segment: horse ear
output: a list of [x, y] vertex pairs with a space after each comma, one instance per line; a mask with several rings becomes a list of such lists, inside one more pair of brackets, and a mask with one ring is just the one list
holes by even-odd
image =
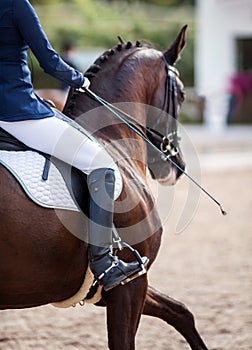
[[167, 61], [170, 65], [174, 65], [175, 62], [180, 58], [180, 54], [185, 45], [186, 41], [186, 35], [187, 25], [185, 25], [181, 30], [174, 42], [171, 45], [164, 53], [164, 55]]

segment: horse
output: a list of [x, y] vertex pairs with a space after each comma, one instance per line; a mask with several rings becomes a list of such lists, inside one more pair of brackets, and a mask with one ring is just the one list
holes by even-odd
[[[89, 94], [74, 90], [70, 90], [63, 112], [70, 119], [80, 124], [102, 142], [118, 163], [124, 182], [123, 191], [115, 203], [114, 224], [123, 240], [130, 243], [141, 255], [149, 257], [148, 271], [157, 255], [161, 243], [162, 225], [147, 179], [147, 170], [149, 166], [152, 177], [162, 184], [174, 184], [181, 175], [185, 165], [179, 145], [176, 120], [184, 97], [183, 86], [174, 67], [186, 42], [186, 26], [184, 26], [176, 38], [165, 52], [158, 51], [150, 45], [138, 41], [134, 44], [119, 39], [118, 45], [103, 53], [86, 72], [86, 76], [90, 79], [92, 90], [97, 96], [119, 108], [126, 105], [127, 115], [134, 113], [134, 118], [128, 125], [114, 120], [114, 116], [104, 110]], [[79, 213], [63, 210], [56, 213], [55, 210], [42, 208], [27, 198], [17, 181], [4, 166], [0, 166], [0, 212], [1, 216], [0, 227], [0, 309], [28, 308], [62, 301], [74, 295], [81, 285], [88, 266], [87, 242], [71, 232], [63, 222], [79, 222]], [[108, 343], [110, 349], [134, 350], [135, 346], [135, 339], [140, 319], [142, 314], [160, 318], [176, 329], [187, 341], [193, 350], [206, 350], [207, 347], [195, 327], [194, 317], [184, 304], [161, 293], [148, 285], [148, 272], [124, 285], [120, 285], [106, 292], [102, 291], [101, 298], [95, 305], [106, 307]], [[159, 136], [168, 132], [170, 136], [161, 137], [162, 148], [170, 158], [164, 160], [159, 154], [152, 154], [142, 135], [149, 135], [154, 144]], [[118, 256], [125, 261], [133, 261], [132, 252], [128, 249], [118, 250]], [[149, 123], [160, 131], [156, 132], [153, 128], [146, 128], [148, 121], [154, 114], [155, 120]], [[168, 121], [166, 111], [173, 115]]]

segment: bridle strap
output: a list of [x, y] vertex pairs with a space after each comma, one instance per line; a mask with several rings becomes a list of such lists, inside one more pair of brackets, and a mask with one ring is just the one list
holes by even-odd
[[[165, 97], [161, 112], [157, 118], [152, 129], [155, 129], [160, 123], [161, 119], [165, 113], [166, 117], [168, 113], [169, 117], [166, 124], [166, 130], [164, 138], [164, 142], [167, 142], [171, 145], [167, 147], [172, 150], [172, 156], [176, 155], [179, 151], [178, 147], [180, 139], [177, 132], [177, 89], [175, 76], [179, 77], [179, 73], [177, 69], [169, 64], [163, 54], [162, 58], [165, 64], [167, 75], [165, 87]], [[171, 127], [169, 127], [169, 122], [171, 123]]]
[[[133, 131], [138, 135], [150, 146], [155, 149], [155, 151], [159, 153], [164, 160], [166, 160], [179, 170], [187, 177], [200, 189], [219, 206], [220, 209], [222, 214], [225, 215], [227, 214], [223, 209], [220, 203], [208, 192], [182, 168], [176, 163], [172, 160], [170, 156], [166, 155], [163, 151], [158, 148], [140, 131], [136, 128], [130, 123], [121, 116], [117, 111], [119, 111], [123, 114], [126, 114], [118, 108], [115, 109], [114, 106], [98, 96], [88, 88], [80, 88], [79, 91], [87, 93], [90, 97], [106, 108], [108, 110], [118, 119], [126, 125]], [[132, 119], [134, 119], [133, 116]]]
[[[104, 99], [98, 96], [88, 88], [85, 88], [84, 91], [94, 100], [106, 108], [123, 123], [125, 124], [133, 131], [139, 136], [149, 145], [161, 154], [161, 159], [165, 161], [179, 153], [179, 149], [177, 147], [180, 139], [177, 134], [177, 125], [169, 132], [168, 122], [166, 125], [166, 135], [164, 136], [159, 133], [152, 128], [148, 128], [133, 117], [119, 108], [110, 103]], [[168, 116], [170, 114], [171, 105], [173, 110], [171, 115], [177, 117], [176, 98], [176, 82], [173, 75], [179, 76], [179, 73], [175, 67], [170, 66], [166, 60], [164, 54], [162, 57], [166, 67], [167, 73], [166, 85], [165, 92], [165, 97], [161, 113], [157, 119], [157, 123], [160, 120], [167, 106], [168, 112]], [[159, 148], [148, 139], [148, 134], [155, 138], [154, 139], [159, 141]], [[178, 165], [175, 162], [171, 162], [174, 163], [178, 169]], [[173, 124], [176, 120], [174, 121], [174, 117], [172, 117]], [[129, 120], [126, 120], [122, 117], [125, 117]], [[82, 91], [82, 89], [78, 89], [78, 91]], [[145, 133], [141, 131], [145, 129]]]

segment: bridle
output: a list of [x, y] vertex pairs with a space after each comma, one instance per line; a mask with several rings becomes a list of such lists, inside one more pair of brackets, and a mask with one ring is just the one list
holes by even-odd
[[[167, 75], [165, 86], [165, 96], [163, 104], [161, 111], [154, 124], [152, 128], [147, 128], [146, 132], [148, 137], [152, 140], [167, 157], [173, 157], [179, 154], [179, 144], [181, 139], [178, 133], [177, 126], [177, 90], [176, 77], [179, 77], [179, 73], [177, 69], [169, 64], [166, 59], [164, 55], [162, 57], [165, 64]], [[166, 119], [164, 136], [156, 130], [156, 129], [161, 122], [163, 115]], [[166, 161], [165, 156], [160, 158]]]
[[[118, 119], [132, 130], [138, 135], [161, 156], [161, 160], [168, 161], [186, 176], [211, 199], [217, 204], [220, 209], [222, 214], [226, 216], [226, 213], [219, 202], [208, 192], [191, 176], [175, 162], [172, 158], [179, 153], [179, 144], [180, 138], [177, 129], [177, 91], [176, 76], [179, 76], [177, 69], [169, 65], [164, 56], [163, 57], [167, 72], [165, 99], [163, 105], [161, 112], [154, 126], [155, 128], [160, 121], [163, 113], [165, 112], [171, 115], [172, 126], [170, 129], [167, 120], [166, 127], [166, 135], [164, 136], [157, 131], [151, 128], [147, 128], [139, 123], [137, 120], [117, 107], [111, 104], [100, 97], [87, 88], [81, 89], [83, 88], [78, 89], [79, 92], [84, 92], [94, 100], [111, 112]], [[159, 146], [157, 148], [156, 142]], [[144, 132], [140, 129], [143, 128]]]
[[[153, 127], [147, 127], [139, 122], [137, 119], [97, 95], [89, 89], [85, 89], [86, 94], [101, 105], [102, 105], [143, 139], [153, 148], [161, 151], [161, 159], [167, 162], [167, 158], [176, 156], [179, 152], [179, 143], [181, 138], [179, 137], [177, 129], [177, 91], [176, 76], [179, 77], [179, 73], [177, 69], [169, 65], [163, 54], [163, 60], [165, 64], [167, 75], [165, 86], [165, 95], [163, 105], [160, 113]], [[163, 135], [155, 129], [160, 123], [164, 114], [166, 118], [165, 133]], [[153, 163], [160, 159], [160, 154], [156, 153], [153, 157]], [[171, 121], [171, 127], [170, 129], [169, 122]], [[82, 92], [82, 89], [78, 90]], [[168, 114], [169, 118], [167, 118]]]

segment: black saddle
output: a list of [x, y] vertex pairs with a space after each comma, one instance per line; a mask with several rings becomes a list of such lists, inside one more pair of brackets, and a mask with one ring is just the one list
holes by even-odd
[[1, 128], [0, 129], [0, 150], [13, 151], [26, 151], [30, 150], [38, 153], [45, 158], [45, 164], [44, 171], [42, 177], [46, 181], [51, 161], [55, 165], [60, 172], [74, 201], [78, 208], [88, 216], [89, 194], [87, 183], [87, 176], [77, 168], [73, 167], [66, 163], [48, 154], [38, 151], [27, 146], [10, 134]]

